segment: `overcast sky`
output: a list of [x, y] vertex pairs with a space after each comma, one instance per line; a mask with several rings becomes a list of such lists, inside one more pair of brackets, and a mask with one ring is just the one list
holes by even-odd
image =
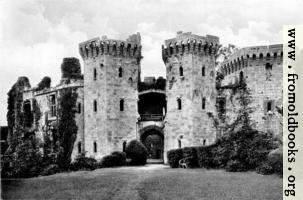
[[165, 70], [161, 55], [161, 46], [164, 40], [174, 37], [179, 30], [188, 31], [201, 35], [212, 34], [220, 37], [221, 43], [225, 45], [230, 43], [241, 47], [246, 46], [282, 43], [282, 25], [287, 24], [303, 24], [303, 0], [295, 0], [282, 1], [274, 0], [252, 0], [248, 1], [240, 0], [162, 0], [157, 1], [145, 0], [59, 0], [0, 0], [0, 60], [1, 64], [0, 81], [0, 125], [6, 125], [7, 92], [20, 75], [29, 77], [31, 85], [35, 86], [43, 76], [51, 76], [53, 85], [57, 84], [60, 78], [60, 65], [64, 57], [80, 57], [78, 51], [78, 43], [97, 36], [107, 35], [109, 38], [124, 39], [129, 35], [137, 32], [141, 32], [144, 58], [141, 63], [142, 71], [142, 76], [165, 76]]

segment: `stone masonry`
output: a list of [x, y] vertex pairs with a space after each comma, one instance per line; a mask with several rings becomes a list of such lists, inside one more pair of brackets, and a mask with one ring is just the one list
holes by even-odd
[[[163, 93], [166, 97], [166, 111], [160, 121], [140, 121], [138, 110], [140, 76], [141, 72], [141, 38], [139, 33], [129, 36], [125, 41], [109, 39], [105, 36], [89, 40], [79, 44], [79, 51], [84, 63], [83, 79], [78, 67], [75, 72], [78, 78], [67, 79], [63, 77], [60, 83], [56, 87], [43, 89], [38, 91], [33, 88], [27, 88], [23, 94], [23, 101], [32, 103], [35, 98], [42, 112], [38, 127], [31, 127], [36, 129], [36, 135], [43, 143], [44, 133], [54, 131], [58, 119], [55, 114], [57, 107], [58, 94], [61, 89], [72, 87], [78, 92], [76, 121], [78, 128], [78, 132], [72, 155], [73, 160], [80, 153], [84, 153], [89, 157], [100, 159], [104, 156], [114, 151], [122, 151], [128, 141], [135, 139], [140, 140], [140, 135], [154, 128], [164, 139], [164, 161], [166, 161], [166, 152], [171, 149], [189, 146], [210, 145], [223, 133], [221, 128], [234, 120], [237, 115], [237, 108], [236, 95], [232, 87], [241, 81], [245, 81], [252, 94], [252, 105], [255, 109], [251, 116], [255, 124], [255, 128], [261, 131], [273, 133], [281, 137], [282, 129], [282, 117], [279, 111], [282, 107], [282, 45], [261, 46], [249, 47], [235, 50], [219, 62], [219, 58], [222, 53], [218, 37], [209, 35], [200, 36], [187, 32], [178, 32], [175, 38], [165, 40], [162, 49], [162, 56], [166, 70], [166, 88], [158, 90], [149, 89], [140, 93], [142, 95], [150, 93]], [[223, 78], [218, 85], [217, 77], [221, 74]], [[65, 58], [64, 62], [68, 62], [76, 58]], [[219, 124], [215, 124], [215, 119], [219, 119]], [[148, 82], [155, 81], [151, 76]]]

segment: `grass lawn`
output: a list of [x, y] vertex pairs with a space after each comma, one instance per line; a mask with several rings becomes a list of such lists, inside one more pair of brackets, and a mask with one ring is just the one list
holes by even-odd
[[103, 199], [109, 200], [124, 199], [134, 200], [139, 199], [151, 199], [170, 200], [185, 199], [192, 200], [196, 199], [203, 200], [278, 200], [282, 199], [282, 178], [275, 175], [267, 176], [259, 175], [254, 172], [238, 173], [231, 173], [220, 170], [192, 169], [174, 169], [161, 165], [150, 165], [142, 167], [126, 167], [116, 168], [98, 169], [94, 171], [84, 171], [58, 174], [49, 176], [25, 179], [13, 180], [3, 180], [2, 185], [2, 197], [5, 199]]

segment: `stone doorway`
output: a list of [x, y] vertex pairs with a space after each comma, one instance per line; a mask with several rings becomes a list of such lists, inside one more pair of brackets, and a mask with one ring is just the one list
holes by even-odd
[[156, 129], [148, 129], [150, 130], [146, 130], [141, 136], [141, 141], [145, 146], [147, 148], [148, 154], [148, 159], [154, 159], [163, 160], [164, 142], [164, 137], [162, 132]]

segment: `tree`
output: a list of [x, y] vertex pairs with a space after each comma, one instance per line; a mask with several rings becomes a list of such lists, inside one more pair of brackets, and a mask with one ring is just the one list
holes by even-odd
[[69, 167], [71, 160], [71, 156], [75, 140], [76, 140], [77, 132], [78, 129], [76, 124], [75, 117], [75, 110], [77, 97], [77, 93], [71, 88], [65, 88], [67, 89], [63, 89], [60, 93], [59, 103], [58, 116], [59, 121], [58, 126], [58, 139], [59, 145], [58, 160], [58, 164], [62, 169], [66, 169]]

